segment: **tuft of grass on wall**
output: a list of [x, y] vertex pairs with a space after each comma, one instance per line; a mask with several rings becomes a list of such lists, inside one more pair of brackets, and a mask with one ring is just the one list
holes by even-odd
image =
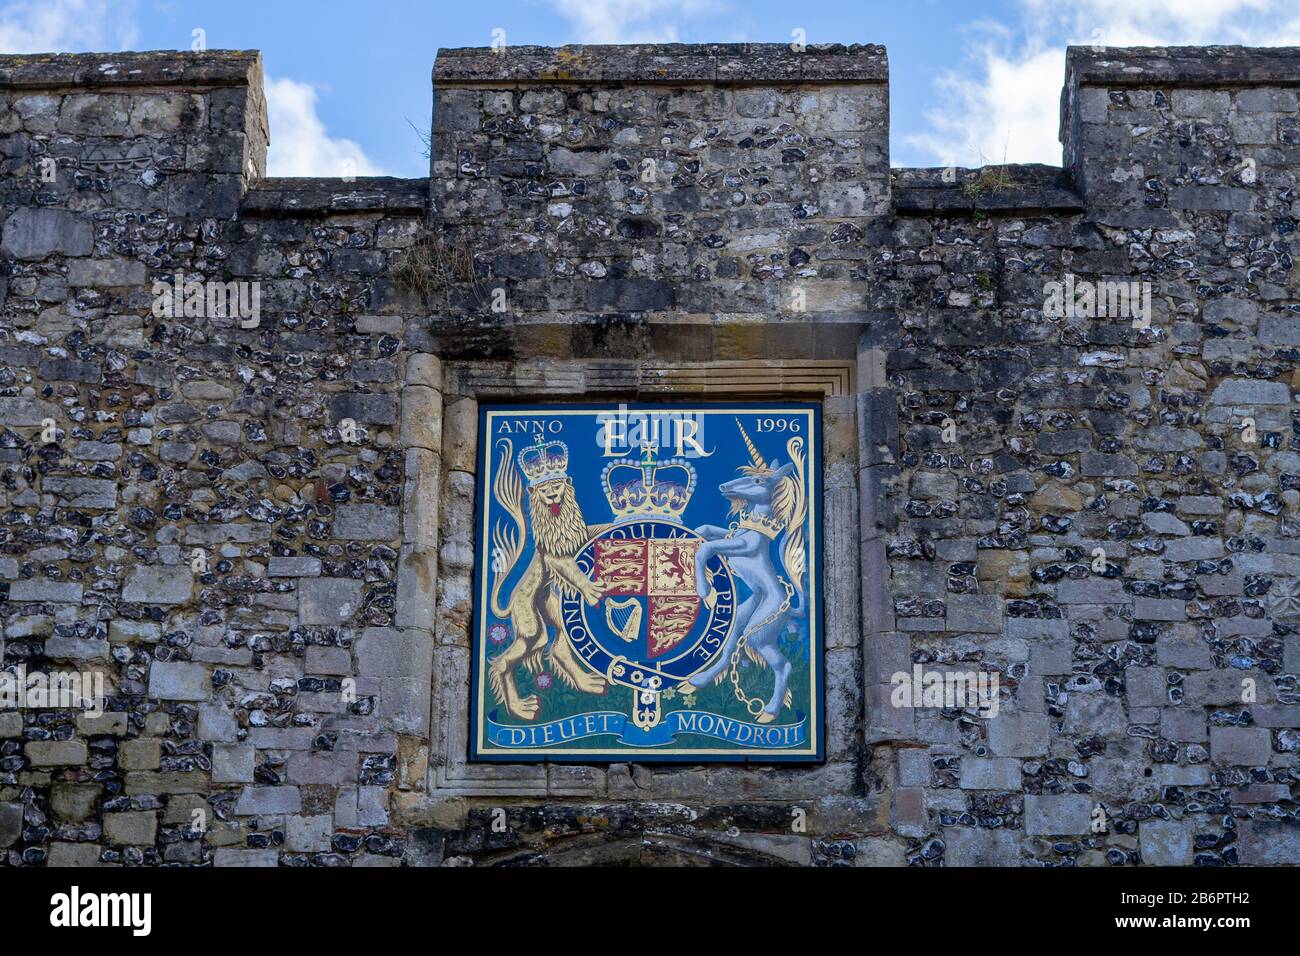
[[404, 251], [389, 267], [390, 275], [404, 291], [415, 297], [426, 307], [449, 304], [450, 291], [457, 286], [470, 286], [472, 291], [477, 283], [474, 255], [468, 244], [449, 242], [438, 236], [430, 234], [422, 237]]
[[996, 193], [1010, 188], [1015, 184], [1008, 166], [988, 166], [983, 169], [977, 177], [973, 179], [964, 186], [964, 191], [967, 196], [973, 197], [987, 193]]

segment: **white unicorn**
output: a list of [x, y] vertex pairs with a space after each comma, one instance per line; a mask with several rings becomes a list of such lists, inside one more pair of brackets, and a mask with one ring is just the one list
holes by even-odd
[[[786, 447], [791, 461], [780, 466], [775, 458], [767, 464], [737, 419], [753, 464], [740, 467], [741, 476], [718, 486], [721, 493], [732, 504], [729, 513], [739, 515], [729, 529], [707, 524], [694, 529], [705, 541], [697, 549], [695, 566], [697, 593], [711, 609], [717, 599], [706, 568], [710, 559], [719, 555], [751, 592], [738, 608], [723, 651], [713, 665], [685, 681], [678, 689], [690, 694], [712, 681], [719, 683], [730, 674], [735, 694], [759, 723], [771, 723], [792, 699], [788, 686], [792, 666], [779, 649], [778, 639], [785, 628], [795, 633], [795, 621], [806, 615], [804, 523], [807, 511], [802, 438], [791, 438]], [[739, 686], [739, 655], [742, 644], [749, 659], [760, 666], [770, 667], [774, 675], [773, 691], [768, 701], [748, 697]], [[778, 574], [772, 558], [773, 545], [779, 537], [784, 577]]]

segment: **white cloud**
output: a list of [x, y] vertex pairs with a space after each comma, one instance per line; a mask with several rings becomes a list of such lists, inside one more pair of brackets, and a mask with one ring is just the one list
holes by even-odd
[[696, 19], [720, 13], [724, 7], [715, 0], [551, 0], [556, 11], [571, 23], [575, 42], [593, 43], [679, 42], [679, 20]]
[[1265, 29], [1266, 20], [1291, 7], [1289, 1], [1267, 0], [1074, 0], [1052, 3], [1041, 0], [1022, 0], [1027, 16], [1045, 27], [1068, 30], [1070, 42], [1115, 46], [1136, 45], [1173, 45], [1215, 43], [1239, 43], [1266, 44], [1274, 34], [1271, 29]]
[[1057, 139], [1059, 93], [1064, 73], [1064, 49], [1047, 49], [1010, 58], [986, 43], [979, 48], [978, 79], [960, 71], [945, 72], [935, 82], [944, 105], [925, 114], [932, 131], [906, 136], [905, 142], [926, 152], [938, 164], [972, 166], [1010, 162], [1061, 163], [1061, 147]]
[[1284, 45], [1300, 42], [1300, 17], [1293, 0], [1020, 0], [1021, 22], [1013, 26], [971, 25], [970, 32], [977, 37], [969, 63], [940, 74], [935, 81], [944, 105], [926, 114], [929, 130], [904, 137], [906, 143], [924, 152], [939, 164], [977, 165], [1007, 162], [1061, 163], [1061, 147], [1057, 137], [1060, 92], [1064, 79], [1065, 46], [1072, 44], [1127, 46], [1206, 44]]
[[129, 0], [20, 0], [0, 6], [0, 54], [115, 51], [131, 47], [138, 37], [134, 13], [135, 3]]
[[268, 154], [268, 176], [360, 176], [383, 175], [379, 167], [368, 158], [361, 146], [352, 140], [330, 136], [316, 111], [317, 90], [310, 84], [283, 78], [268, 78], [266, 85], [271, 142]]

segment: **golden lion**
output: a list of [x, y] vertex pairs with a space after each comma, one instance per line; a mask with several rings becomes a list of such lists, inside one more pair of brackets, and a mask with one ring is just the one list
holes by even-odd
[[584, 668], [577, 660], [561, 616], [561, 596], [577, 593], [590, 605], [598, 603], [606, 590], [601, 583], [588, 579], [577, 566], [575, 556], [588, 541], [607, 526], [588, 526], [580, 510], [571, 478], [564, 476], [538, 483], [528, 488], [528, 507], [535, 545], [534, 553], [507, 604], [500, 603], [500, 590], [522, 553], [527, 533], [521, 505], [523, 485], [512, 461], [512, 446], [506, 438], [497, 443], [502, 450], [494, 490], [498, 501], [515, 522], [513, 532], [499, 525], [493, 530], [493, 582], [490, 611], [499, 618], [511, 620], [513, 639], [506, 651], [489, 663], [489, 684], [496, 699], [517, 719], [533, 720], [539, 714], [540, 702], [536, 695], [520, 696], [513, 671], [521, 662], [531, 673], [539, 670], [547, 640], [546, 623], [555, 629], [556, 637], [546, 655], [557, 675], [569, 685], [587, 693], [603, 694], [607, 684], [602, 677]]

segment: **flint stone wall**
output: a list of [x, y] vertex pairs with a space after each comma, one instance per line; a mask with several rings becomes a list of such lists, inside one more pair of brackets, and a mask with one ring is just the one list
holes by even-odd
[[[668, 46], [444, 51], [437, 57], [430, 179], [282, 180], [265, 178], [266, 118], [257, 53], [0, 56], [0, 624], [7, 669], [98, 671], [107, 682], [107, 711], [0, 710], [0, 858], [8, 864], [362, 865], [589, 862], [880, 865], [1279, 865], [1300, 863], [1300, 576], [1299, 285], [1292, 260], [1300, 160], [1300, 49], [1070, 50], [1062, 106], [1063, 168], [889, 169], [887, 61], [882, 47]], [[811, 396], [825, 405], [828, 761], [816, 767], [477, 766], [465, 762], [476, 412], [479, 401]], [[1067, 276], [1151, 283], [1152, 322], [1045, 315], [1044, 284]], [[914, 667], [999, 673], [999, 712], [891, 706], [891, 678]], [[259, 324], [220, 315], [156, 316], [154, 284], [176, 277], [260, 284]]]

